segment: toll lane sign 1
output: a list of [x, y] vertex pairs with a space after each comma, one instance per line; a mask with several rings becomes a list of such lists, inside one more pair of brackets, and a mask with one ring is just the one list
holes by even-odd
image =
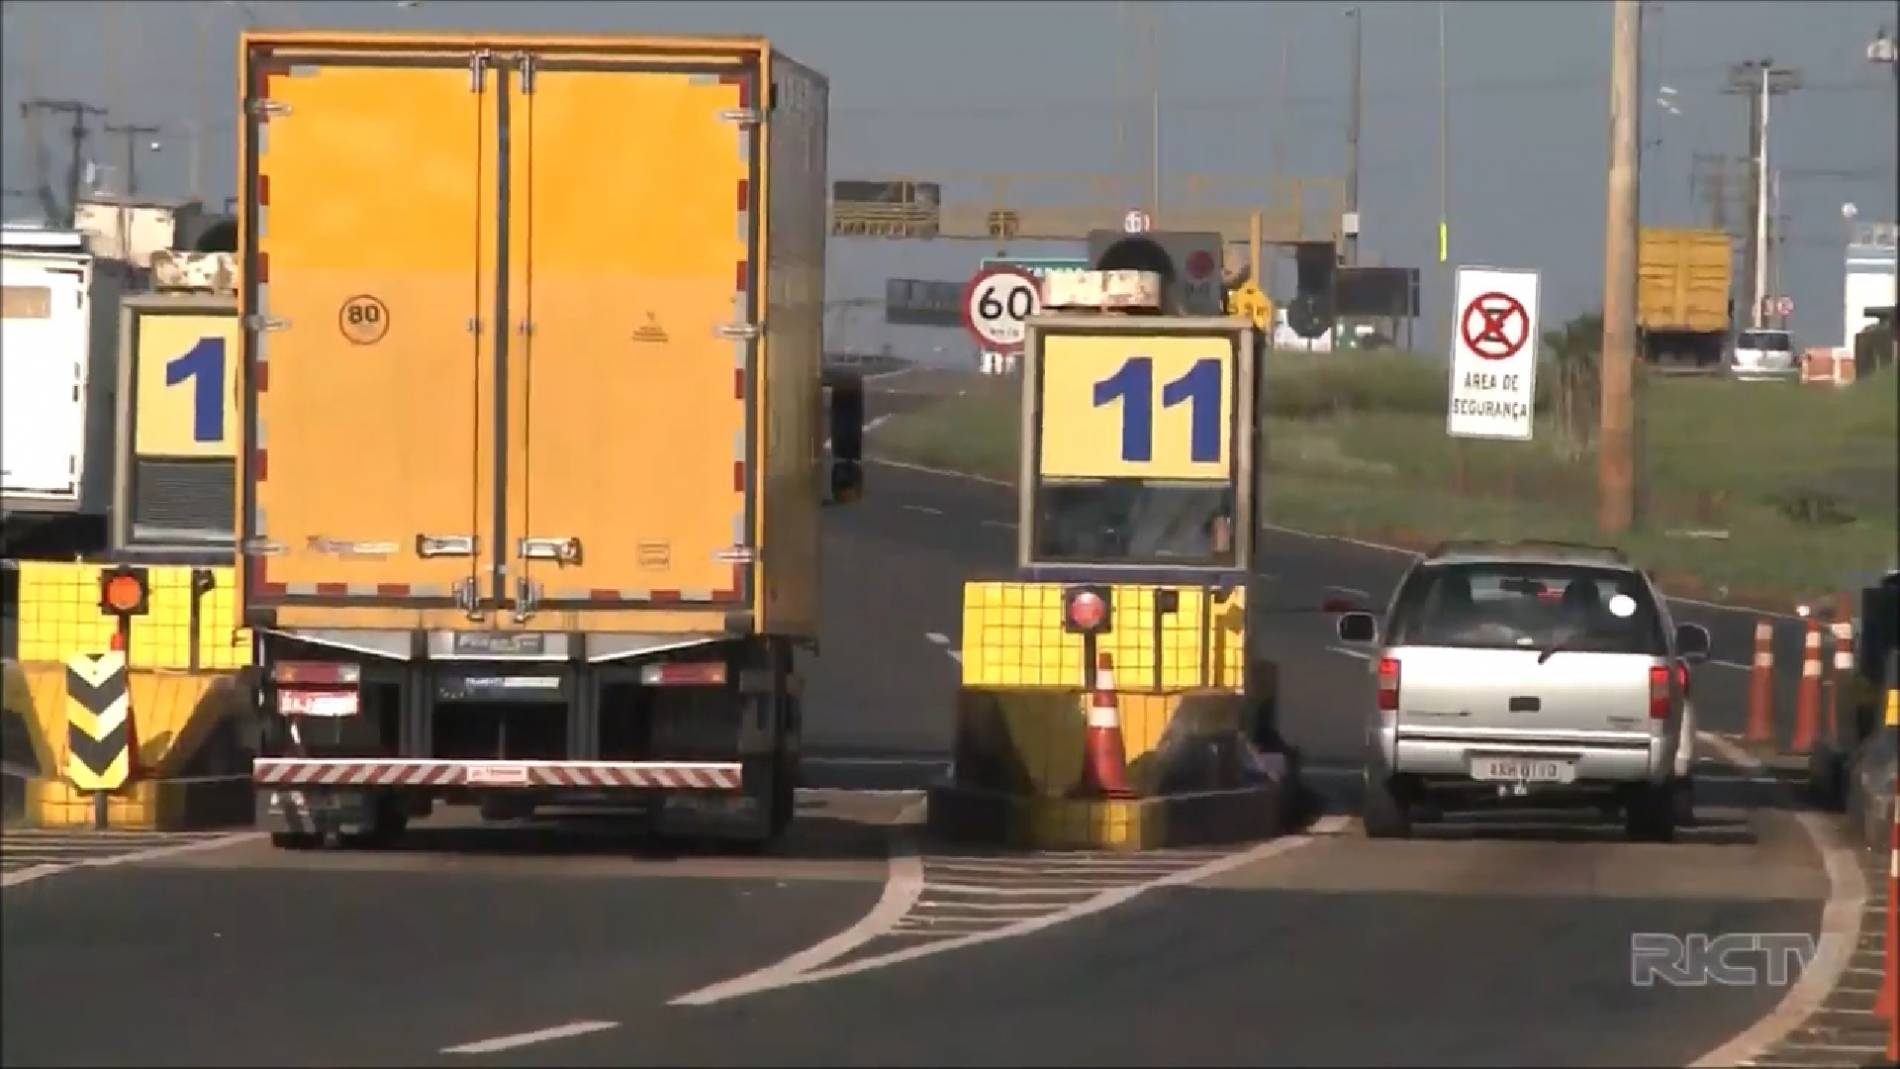
[[1461, 267], [1458, 275], [1454, 325], [1447, 430], [1452, 437], [1527, 440], [1533, 437], [1539, 283], [1537, 271], [1481, 267]]

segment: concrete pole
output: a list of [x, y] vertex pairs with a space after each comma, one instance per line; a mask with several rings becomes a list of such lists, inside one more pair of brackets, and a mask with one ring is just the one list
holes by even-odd
[[1350, 69], [1350, 94], [1346, 188], [1346, 211], [1354, 217], [1354, 232], [1344, 235], [1344, 261], [1347, 266], [1356, 266], [1358, 261], [1359, 232], [1362, 228], [1357, 218], [1359, 211], [1359, 185], [1362, 100], [1362, 9], [1356, 6], [1347, 13], [1352, 22]]
[[1610, 153], [1607, 187], [1603, 313], [1604, 321], [1601, 355], [1601, 405], [1598, 526], [1603, 535], [1614, 538], [1636, 524], [1636, 430], [1640, 418], [1635, 390], [1638, 217], [1640, 138], [1640, 0], [1615, 0], [1613, 11], [1613, 43], [1610, 96]]
[[1765, 306], [1768, 295], [1768, 245], [1770, 186], [1768, 163], [1769, 114], [1771, 103], [1771, 64], [1763, 63], [1760, 74], [1757, 144], [1757, 156], [1755, 162], [1756, 214], [1753, 288], [1755, 295], [1751, 324], [1758, 329], [1765, 326]]

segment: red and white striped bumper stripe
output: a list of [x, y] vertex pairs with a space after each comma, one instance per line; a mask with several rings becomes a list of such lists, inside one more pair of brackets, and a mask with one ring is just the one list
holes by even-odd
[[253, 783], [269, 786], [359, 786], [545, 788], [630, 788], [737, 791], [742, 787], [741, 765], [737, 763], [457, 760], [389, 759], [255, 758], [253, 764]]

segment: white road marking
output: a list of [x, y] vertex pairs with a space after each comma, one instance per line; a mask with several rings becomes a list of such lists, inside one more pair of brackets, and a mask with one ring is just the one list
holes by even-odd
[[55, 864], [45, 864], [0, 875], [0, 888], [17, 886], [33, 880], [84, 867], [105, 867], [219, 849], [265, 838], [263, 833], [249, 832], [226, 835], [184, 843], [143, 849], [105, 857], [87, 858]]
[[861, 377], [861, 380], [865, 382], [889, 380], [917, 373], [923, 369], [923, 365], [912, 365], [894, 370]]
[[[1853, 848], [1831, 845], [1826, 826], [1819, 814], [1797, 811], [1792, 814], [1823, 859], [1830, 891], [1824, 907], [1817, 953], [1773, 1010], [1736, 1036], [1692, 1063], [1692, 1067], [1732, 1066], [1769, 1055], [1770, 1049], [1801, 1025], [1824, 1003], [1851, 961], [1868, 889]], [[1699, 739], [1745, 770], [1759, 774], [1763, 769], [1762, 761], [1727, 739], [1709, 732], [1697, 732]]]
[[1710, 659], [1705, 662], [1706, 664], [1742, 671], [1752, 671], [1752, 666], [1748, 664], [1715, 659]]
[[[1317, 840], [1318, 834], [1285, 836], [1147, 881], [1100, 892], [1084, 900], [999, 927], [905, 948], [831, 968], [821, 967], [878, 936], [896, 933], [923, 890], [923, 863], [912, 853], [905, 855], [915, 867], [899, 872], [896, 853], [884, 896], [873, 911], [846, 932], [768, 968], [675, 998], [670, 1005], [705, 1005], [772, 989], [823, 981], [896, 964], [939, 953], [1025, 935], [1111, 909], [1157, 888], [1183, 886], [1285, 853]], [[1325, 835], [1345, 819], [1334, 814], [1315, 823], [1313, 831]], [[950, 891], [950, 886], [932, 882], [931, 891]], [[1033, 891], [1025, 887], [1012, 893], [1025, 896]], [[985, 888], [978, 893], [999, 894], [995, 888]], [[1071, 895], [1087, 889], [1069, 889]]]
[[960, 665], [962, 664], [962, 659], [963, 655], [961, 650], [946, 650], [947, 654]]
[[940, 646], [948, 646], [951, 640], [947, 636], [942, 633], [936, 632], [926, 632], [925, 637], [929, 641]]
[[1327, 651], [1366, 661], [1371, 660], [1371, 654], [1365, 651], [1342, 646], [1326, 646]]
[[492, 1053], [548, 1041], [593, 1033], [619, 1027], [618, 1022], [600, 1021], [576, 1021], [568, 1024], [444, 1048], [441, 1053], [448, 1054], [481, 1054]]
[[1370, 598], [1371, 596], [1367, 591], [1354, 587], [1338, 585], [1326, 585], [1323, 589], [1354, 595], [1361, 598]]
[[863, 433], [868, 433], [876, 429], [892, 418], [893, 413], [888, 413], [878, 416], [865, 423], [862, 428]]
[[[846, 930], [763, 969], [671, 999], [669, 1005], [704, 1005], [795, 983], [798, 977], [846, 954], [893, 928], [909, 913], [922, 894], [924, 884], [923, 867], [913, 834], [901, 833], [894, 840], [887, 864], [887, 877], [883, 892], [872, 910]], [[925, 803], [921, 800], [906, 808], [899, 818], [900, 824], [909, 822]]]
[[910, 504], [903, 504], [901, 507], [906, 510], [928, 515], [939, 516], [944, 515], [943, 511], [933, 507]]
[[981, 521], [981, 526], [1013, 531], [1017, 529], [1017, 523], [1010, 521], [1004, 521], [987, 519]]
[[1012, 488], [1016, 485], [1012, 482], [969, 473], [937, 468], [878, 457], [865, 457], [867, 463], [939, 476], [1007, 488]]

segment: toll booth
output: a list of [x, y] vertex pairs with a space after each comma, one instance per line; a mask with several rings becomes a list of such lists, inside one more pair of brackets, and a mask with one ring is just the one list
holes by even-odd
[[108, 549], [81, 559], [17, 561], [19, 599], [18, 658], [7, 665], [7, 713], [24, 724], [37, 775], [27, 782], [24, 817], [42, 825], [175, 829], [248, 822], [252, 811], [249, 766], [253, 744], [238, 672], [252, 661], [251, 635], [239, 625], [236, 608], [235, 471], [239, 434], [236, 274], [231, 254], [160, 251], [151, 258], [154, 289], [121, 300]]
[[1285, 817], [1286, 755], [1271, 752], [1272, 667], [1249, 647], [1248, 606], [1261, 598], [1254, 562], [1260, 438], [1255, 410], [1263, 340], [1251, 317], [1173, 314], [1161, 272], [1137, 270], [1051, 271], [1043, 281], [1043, 311], [1026, 323], [1016, 559], [1009, 575], [973, 578], [964, 588], [954, 781], [931, 791], [930, 826], [944, 835], [1053, 848], [1135, 848], [1269, 836]]

